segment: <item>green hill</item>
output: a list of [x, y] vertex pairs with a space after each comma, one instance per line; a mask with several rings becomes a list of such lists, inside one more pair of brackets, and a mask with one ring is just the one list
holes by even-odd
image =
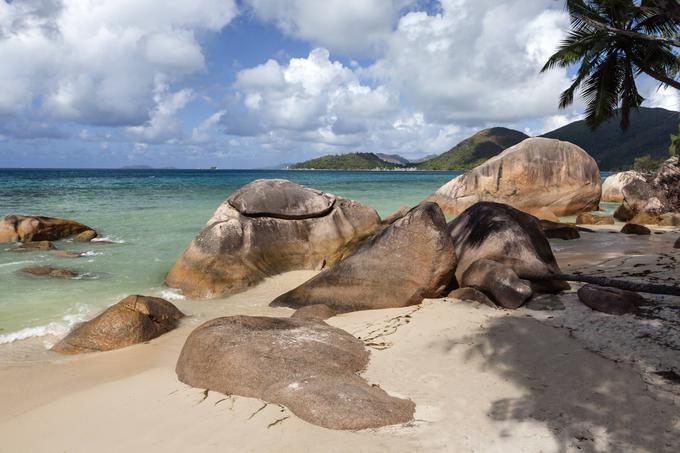
[[590, 130], [583, 121], [577, 121], [542, 135], [546, 137], [568, 141], [578, 145], [589, 153], [597, 162], [601, 170], [617, 170], [631, 167], [635, 158], [648, 155], [653, 158], [662, 159], [668, 158], [668, 148], [670, 144], [670, 135], [677, 132], [680, 113], [659, 108], [647, 108], [641, 107], [636, 111], [632, 111], [629, 130], [622, 132], [619, 127], [619, 120], [615, 118], [605, 123], [594, 131]]
[[375, 153], [349, 153], [347, 154], [325, 156], [299, 163], [291, 165], [289, 169], [317, 169], [340, 170], [369, 170], [378, 168], [385, 169], [389, 169], [402, 168], [403, 166], [380, 159]]
[[438, 156], [417, 164], [418, 168], [424, 170], [463, 170], [472, 168], [482, 163], [488, 159], [498, 154], [507, 148], [520, 142], [529, 137], [525, 134], [516, 130], [500, 127], [485, 129], [477, 133], [456, 145], [450, 150]]

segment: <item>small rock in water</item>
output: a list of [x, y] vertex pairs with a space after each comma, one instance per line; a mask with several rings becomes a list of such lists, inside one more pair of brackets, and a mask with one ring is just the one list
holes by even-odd
[[675, 241], [674, 246], [674, 248], [679, 249], [680, 249], [680, 237]]
[[628, 291], [616, 288], [605, 287], [592, 284], [586, 284], [577, 291], [577, 295], [582, 302], [589, 307], [594, 310], [613, 315], [636, 314], [639, 306], [645, 304], [646, 300], [636, 292]]
[[51, 349], [62, 354], [71, 354], [112, 350], [153, 339], [175, 328], [179, 320], [186, 316], [169, 302], [163, 299], [137, 295], [132, 295], [115, 304], [93, 319], [79, 325]]
[[565, 306], [559, 296], [551, 294], [546, 294], [544, 295], [536, 296], [530, 299], [524, 306], [525, 308], [536, 311], [560, 311], [565, 309]]
[[10, 251], [17, 252], [41, 251], [48, 250], [52, 250], [56, 248], [52, 242], [48, 241], [33, 241], [29, 242], [23, 242], [17, 247]]
[[67, 258], [76, 258], [81, 257], [84, 255], [82, 253], [70, 251], [59, 250], [52, 253], [56, 256]]
[[77, 242], [90, 242], [90, 241], [98, 236], [97, 232], [94, 230], [86, 230], [76, 236], [75, 235], [74, 241]]
[[462, 287], [454, 290], [449, 293], [447, 297], [467, 301], [473, 301], [494, 308], [499, 308], [490, 298], [480, 291], [474, 288], [470, 287]]
[[38, 277], [59, 278], [66, 279], [70, 279], [78, 277], [80, 275], [78, 273], [71, 271], [67, 269], [49, 266], [31, 266], [20, 269], [19, 272], [30, 275]]
[[652, 230], [642, 225], [631, 223], [627, 223], [621, 230], [621, 232], [626, 234], [641, 235], [650, 235]]

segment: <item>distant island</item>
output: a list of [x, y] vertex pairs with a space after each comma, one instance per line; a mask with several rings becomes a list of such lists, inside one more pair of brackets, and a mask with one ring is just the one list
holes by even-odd
[[[553, 138], [574, 143], [588, 152], [597, 162], [601, 170], [619, 170], [631, 168], [636, 158], [647, 156], [654, 159], [662, 159], [667, 157], [671, 134], [676, 133], [680, 119], [680, 113], [660, 108], [641, 108], [631, 113], [631, 123], [628, 131], [622, 132], [618, 124], [618, 118], [613, 118], [594, 131], [588, 128], [584, 121], [576, 121], [547, 133], [542, 137]], [[477, 166], [506, 149], [530, 137], [523, 132], [502, 127], [494, 127], [482, 130], [467, 138], [442, 154], [411, 161], [399, 155], [378, 153], [352, 153], [324, 156], [299, 163], [288, 165], [288, 169], [349, 170], [415, 170], [434, 171], [467, 170]]]

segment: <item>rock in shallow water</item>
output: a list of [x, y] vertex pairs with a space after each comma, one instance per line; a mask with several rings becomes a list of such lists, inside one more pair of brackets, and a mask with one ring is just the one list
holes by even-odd
[[441, 296], [452, 279], [456, 261], [452, 242], [446, 230], [446, 222], [440, 208], [435, 203], [423, 203], [363, 244], [356, 253], [322, 272], [300, 286], [276, 298], [270, 305], [297, 308], [308, 305], [323, 304], [338, 312], [346, 312], [360, 310], [402, 307], [420, 303], [424, 298]]
[[74, 241], [77, 242], [90, 242], [90, 241], [98, 236], [97, 232], [93, 230], [87, 230], [75, 236]]
[[184, 314], [168, 301], [159, 298], [136, 295], [132, 295], [122, 300], [91, 320], [80, 324], [51, 349], [56, 352], [66, 354], [72, 354], [112, 350], [151, 340], [175, 328]]
[[49, 241], [33, 241], [27, 242], [22, 243], [17, 247], [10, 250], [13, 252], [18, 252], [41, 251], [52, 250], [56, 249], [53, 243]]
[[367, 429], [412, 421], [415, 406], [411, 401], [392, 397], [376, 386], [371, 386], [356, 374], [366, 367], [369, 356], [362, 342], [346, 332], [316, 320], [243, 316], [232, 316], [215, 319], [200, 326], [189, 335], [180, 355], [176, 369], [179, 380], [193, 387], [218, 391], [224, 394], [258, 398], [268, 402], [285, 405], [295, 414], [308, 422], [331, 429]]
[[639, 306], [645, 304], [645, 299], [637, 293], [616, 288], [604, 287], [592, 284], [587, 284], [580, 288], [577, 292], [579, 299], [586, 305], [594, 310], [613, 315], [636, 314]]
[[38, 277], [54, 278], [67, 279], [72, 279], [77, 277], [80, 275], [78, 273], [67, 269], [49, 266], [31, 266], [20, 269], [19, 272], [33, 276]]
[[6, 215], [0, 222], [0, 243], [17, 242], [44, 241], [53, 241], [60, 240], [87, 230], [92, 230], [90, 227], [71, 220], [41, 216]]
[[181, 289], [188, 297], [216, 297], [245, 290], [267, 278], [283, 272], [302, 269], [316, 269], [338, 262], [352, 244], [374, 233], [380, 226], [380, 219], [375, 210], [358, 202], [336, 197], [283, 180], [257, 180], [243, 187], [220, 206], [203, 229], [178, 259], [166, 277], [168, 286]]

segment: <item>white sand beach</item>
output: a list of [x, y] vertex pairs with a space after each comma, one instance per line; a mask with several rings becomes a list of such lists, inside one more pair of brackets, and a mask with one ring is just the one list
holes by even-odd
[[[680, 365], [680, 299], [656, 297], [667, 312], [647, 317], [616, 317], [594, 312], [576, 301], [573, 293], [559, 296], [565, 310], [537, 310], [526, 307], [514, 311], [496, 310], [477, 304], [450, 299], [426, 300], [423, 304], [407, 308], [355, 312], [330, 318], [327, 323], [344, 329], [371, 345], [371, 360], [362, 377], [395, 396], [412, 399], [416, 405], [415, 420], [409, 424], [355, 432], [324, 429], [300, 420], [286, 408], [257, 400], [194, 389], [178, 381], [173, 369], [186, 336], [199, 324], [214, 317], [238, 314], [288, 316], [293, 310], [267, 307], [270, 300], [314, 275], [314, 271], [297, 271], [273, 278], [249, 291], [225, 299], [206, 301], [178, 301], [177, 306], [190, 316], [177, 329], [150, 342], [110, 352], [64, 357], [43, 351], [42, 342], [19, 342], [3, 347], [0, 368], [0, 452], [92, 452], [143, 451], [147, 452], [304, 451], [475, 451], [479, 452], [650, 451], [674, 451], [680, 443], [680, 392], [677, 385], [653, 372]], [[630, 272], [644, 272], [645, 279], [677, 280], [677, 275], [669, 273], [664, 260], [680, 260], [680, 250], [669, 247], [679, 234], [676, 230], [644, 237], [602, 233], [586, 233], [581, 241], [552, 242], [564, 270], [594, 271], [613, 277]], [[605, 251], [596, 249], [610, 239]]]

